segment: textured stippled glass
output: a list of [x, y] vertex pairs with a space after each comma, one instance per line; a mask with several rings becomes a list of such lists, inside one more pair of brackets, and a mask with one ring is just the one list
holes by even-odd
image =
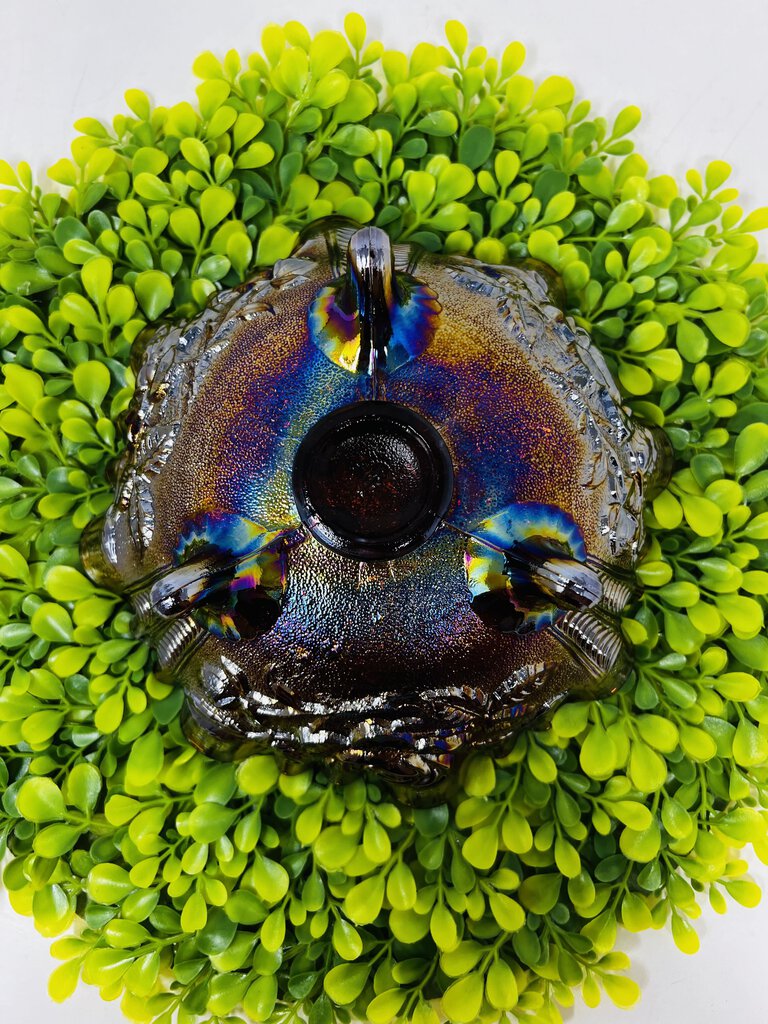
[[663, 473], [658, 437], [629, 417], [599, 353], [556, 307], [549, 279], [533, 264], [499, 268], [392, 244], [382, 230], [329, 226], [301, 245], [294, 255], [242, 286], [220, 293], [196, 321], [158, 331], [138, 356], [138, 385], [112, 508], [87, 531], [83, 559], [92, 578], [127, 594], [167, 676], [187, 690], [187, 735], [213, 754], [233, 757], [275, 748], [291, 757], [353, 762], [422, 786], [442, 776], [462, 749], [502, 743], [566, 696], [598, 696], [617, 689], [629, 667], [617, 619], [631, 596], [646, 494]]

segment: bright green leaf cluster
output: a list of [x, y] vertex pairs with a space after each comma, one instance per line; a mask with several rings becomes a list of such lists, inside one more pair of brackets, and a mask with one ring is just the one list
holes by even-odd
[[[13, 906], [56, 942], [51, 994], [64, 999], [82, 977], [137, 1021], [240, 1020], [438, 1024], [514, 1018], [524, 1024], [553, 1024], [579, 988], [589, 1006], [605, 995], [622, 1008], [638, 998], [625, 955], [614, 950], [618, 924], [633, 932], [669, 923], [677, 946], [693, 953], [700, 896], [723, 913], [727, 895], [749, 907], [760, 898], [735, 850], [749, 843], [768, 862], [768, 641], [764, 634], [768, 573], [768, 286], [753, 233], [768, 226], [768, 210], [744, 214], [721, 160], [688, 174], [685, 186], [649, 172], [629, 137], [641, 115], [631, 106], [609, 124], [558, 75], [536, 83], [521, 72], [526, 51], [516, 42], [493, 58], [454, 20], [446, 25], [447, 46], [422, 43], [407, 55], [367, 40], [364, 19], [349, 14], [343, 29], [310, 35], [297, 21], [264, 30], [261, 53], [199, 56], [197, 102], [157, 108], [137, 89], [110, 125], [84, 117], [70, 155], [49, 171], [65, 194], [43, 191], [26, 166], [0, 162], [0, 786], [0, 852], [10, 851], [3, 879]], [[178, 720], [183, 694], [153, 674], [150, 653], [120, 601], [85, 578], [77, 556], [81, 532], [112, 500], [105, 468], [123, 444], [118, 422], [133, 394], [130, 348], [148, 323], [195, 314], [216, 291], [289, 254], [301, 230], [329, 214], [379, 224], [395, 239], [500, 264], [531, 255], [560, 274], [565, 309], [602, 349], [635, 415], [666, 429], [677, 459], [672, 478], [647, 511], [650, 541], [637, 573], [643, 592], [623, 627], [635, 650], [635, 673], [608, 701], [562, 705], [545, 730], [524, 733], [505, 758], [476, 755], [464, 764], [456, 792], [445, 805], [418, 810], [400, 807], [379, 784], [363, 778], [335, 785], [319, 770], [286, 775], [268, 754], [234, 765], [213, 763], [186, 745]]]

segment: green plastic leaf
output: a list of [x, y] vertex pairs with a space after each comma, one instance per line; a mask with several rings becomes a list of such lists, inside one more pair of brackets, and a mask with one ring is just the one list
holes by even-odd
[[298, 237], [298, 233], [282, 225], [270, 225], [259, 236], [256, 253], [256, 263], [262, 266], [271, 264], [290, 255]]
[[478, 1017], [482, 1004], [484, 988], [484, 982], [483, 975], [478, 972], [473, 972], [452, 983], [444, 993], [442, 999], [443, 1009], [448, 1019], [456, 1024], [469, 1024]]
[[92, 596], [94, 592], [94, 587], [90, 580], [78, 570], [70, 566], [59, 565], [51, 568], [45, 576], [45, 587], [51, 597], [59, 601], [77, 601]]
[[147, 270], [138, 274], [134, 285], [135, 293], [144, 312], [149, 320], [156, 320], [172, 304], [174, 291], [170, 277], [165, 272], [154, 270]]
[[768, 423], [758, 422], [747, 425], [739, 434], [734, 445], [734, 467], [736, 474], [739, 478], [754, 472], [762, 466], [768, 459]]
[[629, 774], [634, 786], [642, 792], [654, 792], [660, 788], [666, 780], [668, 768], [665, 760], [649, 746], [644, 742], [634, 741], [632, 745], [629, 766]]
[[587, 775], [597, 779], [606, 778], [612, 774], [616, 765], [616, 750], [612, 740], [601, 726], [593, 726], [587, 735], [582, 745], [580, 755], [580, 763], [582, 768]]
[[750, 322], [744, 314], [733, 310], [719, 310], [704, 315], [703, 320], [717, 340], [728, 347], [737, 348], [743, 345], [747, 339], [750, 329]]
[[162, 736], [159, 731], [154, 730], [138, 738], [131, 748], [128, 756], [126, 768], [126, 780], [130, 786], [140, 789], [156, 781], [162, 769], [164, 753]]
[[684, 953], [691, 955], [699, 951], [700, 945], [699, 937], [694, 927], [687, 918], [680, 914], [674, 913], [672, 917], [671, 925], [672, 935], [676, 946]]
[[430, 113], [421, 118], [417, 123], [416, 128], [420, 131], [427, 135], [439, 137], [445, 137], [453, 135], [458, 131], [458, 121], [455, 115], [451, 111], [445, 110], [438, 110]]
[[458, 154], [460, 162], [473, 170], [479, 168], [489, 160], [493, 152], [495, 138], [493, 130], [485, 125], [476, 124], [469, 127], [460, 140]]
[[95, 408], [100, 407], [110, 388], [111, 382], [111, 376], [108, 368], [101, 362], [90, 360], [76, 366], [73, 372], [73, 383], [78, 396]]
[[102, 778], [98, 768], [94, 765], [86, 762], [82, 762], [73, 766], [68, 776], [65, 790], [67, 803], [76, 808], [86, 815], [90, 815], [95, 809], [102, 786]]
[[[525, 923], [525, 913], [519, 903], [503, 893], [491, 893], [488, 898], [490, 910], [500, 927], [507, 932], [514, 932], [520, 929]], [[530, 899], [530, 892], [527, 897]]]
[[259, 856], [253, 866], [253, 880], [258, 895], [266, 902], [270, 904], [275, 903], [282, 899], [288, 890], [289, 882], [288, 874], [282, 865], [267, 857]]
[[48, 984], [48, 994], [53, 1001], [59, 1003], [64, 1002], [74, 993], [80, 976], [81, 966], [81, 960], [73, 960], [58, 966], [51, 974]]
[[332, 968], [324, 977], [324, 990], [332, 1001], [338, 1005], [347, 1005], [354, 1002], [362, 992], [367, 982], [371, 967], [365, 963], [357, 964], [342, 964]]
[[246, 759], [238, 765], [236, 776], [238, 786], [247, 794], [256, 796], [269, 792], [277, 783], [279, 773], [275, 759], [269, 755], [258, 755]]
[[112, 281], [112, 261], [105, 256], [94, 256], [83, 265], [81, 272], [81, 279], [87, 293], [95, 305], [99, 306], [105, 302], [108, 291]]
[[70, 641], [73, 636], [73, 625], [70, 617], [66, 610], [57, 604], [49, 603], [43, 603], [35, 611], [30, 620], [31, 627], [37, 636], [44, 640], [60, 643]]
[[499, 1010], [512, 1010], [518, 1002], [518, 987], [514, 972], [507, 962], [501, 959], [497, 959], [491, 964], [486, 977], [486, 996], [490, 1005]]
[[376, 144], [376, 137], [370, 129], [361, 125], [343, 125], [331, 139], [331, 144], [342, 152], [352, 157], [359, 157], [366, 156], [374, 151]]
[[192, 837], [199, 843], [209, 843], [214, 842], [222, 837], [232, 825], [236, 816], [236, 812], [218, 803], [207, 802], [196, 805], [190, 814], [188, 824]]
[[633, 979], [615, 974], [604, 974], [601, 979], [605, 990], [614, 1005], [622, 1009], [632, 1008], [639, 999], [641, 994], [640, 986]]
[[494, 826], [488, 826], [477, 830], [465, 840], [462, 849], [463, 856], [472, 866], [482, 870], [487, 870], [491, 868], [496, 860], [498, 849], [498, 829]]
[[619, 843], [622, 853], [630, 860], [646, 863], [653, 860], [659, 852], [661, 841], [660, 831], [657, 824], [654, 820], [648, 828], [640, 831], [626, 827], [620, 836]]
[[228, 189], [212, 186], [204, 190], [200, 198], [200, 217], [205, 228], [210, 229], [220, 223], [233, 210], [235, 203], [235, 197], [233, 192]]
[[194, 892], [186, 901], [182, 910], [181, 917], [181, 926], [182, 930], [188, 933], [192, 933], [200, 931], [205, 927], [208, 917], [207, 905], [205, 900], [200, 893]]
[[20, 814], [28, 820], [37, 823], [65, 818], [65, 806], [62, 792], [54, 780], [47, 777], [27, 778], [23, 783], [16, 799], [16, 805]]
[[259, 978], [250, 985], [243, 1001], [243, 1008], [247, 1014], [249, 1019], [259, 1024], [271, 1020], [278, 994], [277, 981], [274, 975], [268, 975]]
[[541, 110], [548, 107], [563, 106], [569, 105], [574, 100], [574, 87], [571, 81], [561, 76], [551, 76], [542, 82], [535, 92], [533, 99], [533, 106], [537, 109]]
[[379, 915], [385, 894], [385, 885], [384, 878], [378, 874], [357, 883], [347, 894], [344, 901], [344, 911], [348, 918], [358, 925], [367, 925], [373, 923]]
[[562, 881], [561, 874], [543, 873], [545, 874], [532, 875], [524, 879], [518, 892], [519, 899], [526, 908], [537, 914], [546, 914], [550, 912], [559, 898]]
[[416, 902], [417, 890], [413, 873], [408, 865], [400, 859], [390, 872], [387, 878], [386, 893], [388, 901], [395, 910], [410, 910]]
[[29, 580], [29, 568], [27, 563], [23, 556], [14, 548], [8, 544], [0, 544], [0, 574], [4, 579], [19, 580]]
[[200, 140], [196, 138], [186, 138], [182, 140], [180, 147], [183, 157], [192, 167], [205, 172], [210, 169], [210, 156], [204, 143]]
[[195, 210], [189, 207], [183, 207], [173, 211], [170, 215], [170, 227], [175, 235], [183, 244], [194, 247], [199, 243], [202, 232], [200, 220]]
[[117, 864], [107, 863], [94, 865], [87, 878], [87, 887], [90, 898], [99, 904], [118, 904], [135, 889], [130, 880], [128, 872]]

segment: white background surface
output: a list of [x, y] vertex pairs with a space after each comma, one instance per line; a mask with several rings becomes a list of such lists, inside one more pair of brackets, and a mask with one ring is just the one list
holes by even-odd
[[[639, 146], [654, 171], [680, 174], [715, 157], [732, 162], [745, 206], [768, 205], [768, 6], [764, 0], [646, 0], [642, 3], [603, 0], [477, 0], [471, 5], [403, 0], [349, 2], [296, 0], [273, 6], [256, 0], [149, 0], [0, 0], [0, 157], [13, 161], [25, 158], [40, 172], [68, 151], [73, 120], [84, 115], [108, 118], [124, 108], [122, 95], [128, 87], [145, 88], [159, 104], [195, 98], [191, 62], [199, 50], [258, 49], [261, 28], [271, 20], [302, 19], [310, 28], [339, 27], [345, 11], [356, 8], [367, 17], [371, 37], [383, 39], [387, 47], [405, 49], [421, 39], [438, 42], [445, 19], [456, 16], [468, 24], [473, 41], [494, 49], [518, 38], [528, 46], [527, 74], [566, 73], [593, 102], [593, 110], [610, 116], [629, 103], [637, 103], [646, 115], [638, 133]], [[768, 918], [768, 899], [755, 911], [733, 906], [722, 920], [707, 911], [699, 925], [703, 950], [693, 958], [678, 953], [667, 932], [624, 937], [644, 993], [640, 1005], [625, 1015], [607, 1002], [593, 1012], [578, 1001], [570, 1019], [578, 1024], [611, 1024], [620, 1018], [631, 1024], [763, 1024], [768, 1018], [765, 983]], [[97, 992], [82, 987], [69, 1002], [57, 1007], [46, 996], [46, 981], [51, 967], [46, 944], [26, 919], [16, 918], [0, 895], [0, 1019], [13, 1024], [120, 1024], [119, 1006], [100, 1002]], [[758, 864], [753, 874], [768, 891], [768, 869]]]

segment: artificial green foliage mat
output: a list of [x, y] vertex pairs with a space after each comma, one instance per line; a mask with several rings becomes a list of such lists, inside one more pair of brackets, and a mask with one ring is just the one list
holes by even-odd
[[[723, 162], [687, 174], [685, 185], [650, 171], [630, 139], [641, 113], [629, 106], [608, 123], [560, 76], [534, 82], [523, 73], [524, 47], [514, 42], [497, 58], [469, 45], [462, 25], [447, 24], [447, 46], [422, 43], [407, 55], [366, 40], [363, 18], [350, 14], [342, 32], [309, 33], [297, 22], [264, 30], [260, 53], [196, 59], [197, 102], [156, 108], [136, 89], [111, 124], [81, 119], [71, 157], [53, 165], [54, 193], [34, 183], [29, 166], [0, 163], [0, 462], [0, 672], [0, 837], [9, 854], [3, 880], [13, 906], [54, 942], [53, 998], [66, 998], [81, 976], [137, 1021], [349, 1021], [556, 1022], [578, 992], [592, 1006], [605, 994], [622, 1007], [638, 998], [616, 931], [669, 927], [683, 952], [698, 948], [694, 920], [706, 900], [723, 913], [729, 897], [752, 906], [760, 895], [737, 851], [748, 843], [768, 862], [765, 810], [768, 775], [768, 640], [762, 633], [768, 578], [767, 267], [757, 262], [754, 232], [768, 226], [768, 209], [744, 214]], [[676, 454], [676, 473], [648, 511], [649, 546], [637, 573], [644, 591], [624, 628], [636, 651], [634, 676], [611, 700], [562, 705], [546, 730], [527, 731], [501, 761], [478, 755], [462, 768], [462, 786], [450, 804], [424, 810], [404, 809], [370, 779], [333, 784], [319, 771], [283, 776], [269, 754], [236, 765], [211, 762], [186, 744], [178, 720], [183, 693], [153, 676], [150, 654], [120, 600], [90, 583], [79, 568], [78, 543], [83, 526], [111, 502], [106, 467], [123, 444], [119, 418], [131, 395], [130, 346], [147, 323], [194, 314], [216, 290], [289, 253], [301, 228], [330, 213], [383, 226], [394, 238], [495, 263], [536, 256], [561, 274], [569, 312], [604, 352], [635, 415], [666, 428]]]

